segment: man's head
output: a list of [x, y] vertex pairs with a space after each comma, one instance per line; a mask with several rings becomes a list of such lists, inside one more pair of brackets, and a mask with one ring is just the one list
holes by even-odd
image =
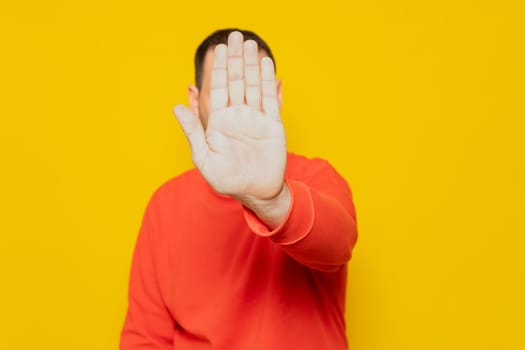
[[275, 65], [275, 60], [270, 48], [264, 40], [255, 33], [251, 31], [234, 28], [228, 28], [215, 31], [206, 38], [203, 41], [196, 50], [194, 59], [195, 79], [196, 88], [201, 89], [204, 71], [204, 64], [207, 53], [215, 48], [219, 44], [227, 44], [229, 34], [234, 31], [238, 31], [242, 33], [245, 41], [248, 40], [253, 40], [258, 44], [259, 50], [264, 52], [267, 56], [271, 58]]
[[[264, 40], [255, 33], [251, 31], [234, 28], [228, 28], [215, 31], [203, 40], [196, 50], [194, 59], [195, 77], [195, 86], [189, 87], [189, 98], [193, 113], [199, 116], [204, 127], [206, 127], [209, 113], [210, 77], [212, 69], [212, 61], [215, 47], [220, 44], [227, 44], [229, 34], [235, 31], [242, 33], [245, 41], [252, 40], [258, 44], [260, 58], [267, 56], [273, 60], [275, 65], [275, 60], [270, 48]], [[278, 85], [279, 101], [281, 92], [280, 81], [278, 81]]]

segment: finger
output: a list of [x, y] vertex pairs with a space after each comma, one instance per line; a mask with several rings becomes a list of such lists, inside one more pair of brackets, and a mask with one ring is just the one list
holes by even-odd
[[226, 107], [228, 102], [228, 92], [227, 69], [227, 48], [225, 44], [220, 44], [215, 47], [211, 76], [210, 87], [210, 108], [212, 112]]
[[174, 107], [174, 113], [191, 147], [192, 159], [198, 169], [202, 164], [202, 162], [207, 153], [208, 147], [204, 130], [198, 117], [194, 115], [190, 109], [182, 105], [178, 105]]
[[245, 86], [245, 90], [246, 104], [254, 109], [261, 110], [261, 82], [259, 64], [258, 47], [256, 42], [252, 40], [247, 40], [244, 44], [244, 64]]
[[273, 62], [271, 58], [267, 57], [263, 57], [261, 60], [261, 68], [262, 90], [262, 104], [264, 112], [270, 117], [274, 119], [280, 119], [279, 106], [277, 92], [277, 86], [275, 76], [275, 71]]
[[234, 31], [228, 36], [228, 75], [229, 97], [231, 105], [240, 105], [244, 103], [244, 86], [243, 63], [243, 36], [239, 31]]

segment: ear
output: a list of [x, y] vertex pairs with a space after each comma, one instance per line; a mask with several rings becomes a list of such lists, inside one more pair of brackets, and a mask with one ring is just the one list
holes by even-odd
[[279, 106], [279, 110], [283, 109], [282, 108], [282, 81], [278, 79], [276, 83], [277, 85], [277, 93]]
[[195, 86], [189, 86], [188, 89], [188, 95], [189, 101], [191, 108], [192, 111], [195, 116], [199, 116], [199, 91], [197, 87]]

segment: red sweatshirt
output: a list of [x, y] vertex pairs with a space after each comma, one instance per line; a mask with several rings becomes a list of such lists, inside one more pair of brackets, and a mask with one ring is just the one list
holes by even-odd
[[121, 336], [121, 350], [150, 349], [199, 350], [204, 349], [227, 350], [340, 350], [347, 349], [344, 315], [346, 279], [346, 266], [357, 237], [355, 213], [350, 190], [344, 179], [325, 161], [289, 154], [285, 179], [291, 193], [292, 203], [285, 221], [272, 232], [251, 212], [234, 199], [217, 194], [206, 182], [197, 170], [188, 171], [163, 185], [153, 196], [147, 208], [135, 248], [130, 277], [128, 310]]

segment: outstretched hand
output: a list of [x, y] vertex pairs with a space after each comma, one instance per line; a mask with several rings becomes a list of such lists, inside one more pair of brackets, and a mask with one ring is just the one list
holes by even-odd
[[193, 162], [210, 185], [218, 192], [236, 198], [255, 211], [264, 207], [271, 201], [283, 196], [284, 191], [289, 196], [284, 180], [286, 161], [285, 133], [280, 117], [278, 93], [273, 62], [269, 57], [259, 58], [256, 41], [249, 40], [245, 42], [241, 33], [233, 31], [228, 38], [228, 45], [220, 44], [215, 47], [211, 77], [210, 102], [210, 113], [206, 129], [198, 117], [186, 106], [176, 105], [174, 112], [190, 144]]

